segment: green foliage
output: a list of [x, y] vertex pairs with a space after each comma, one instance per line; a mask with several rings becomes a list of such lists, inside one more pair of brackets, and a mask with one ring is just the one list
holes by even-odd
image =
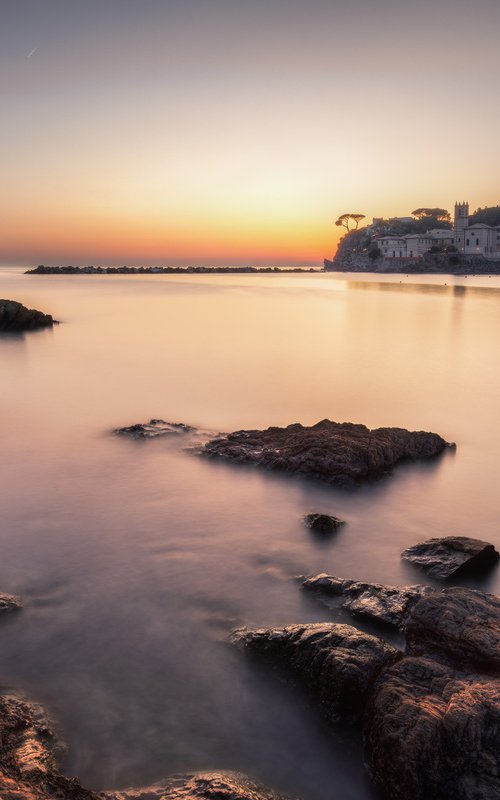
[[479, 208], [469, 217], [469, 225], [478, 224], [485, 224], [494, 227], [500, 226], [500, 206], [491, 207]]
[[369, 248], [368, 253], [369, 258], [373, 261], [377, 259], [382, 255], [382, 251], [380, 249], [377, 245], [374, 245]]

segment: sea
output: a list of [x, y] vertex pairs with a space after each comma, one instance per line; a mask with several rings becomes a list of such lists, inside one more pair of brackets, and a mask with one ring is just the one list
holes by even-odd
[[[63, 770], [94, 789], [147, 785], [177, 771], [239, 770], [271, 786], [308, 800], [373, 800], [376, 796], [363, 764], [360, 732], [344, 724], [327, 725], [307, 696], [267, 666], [248, 659], [227, 641], [232, 629], [321, 621], [353, 622], [346, 614], [331, 612], [301, 590], [300, 577], [325, 572], [341, 577], [396, 584], [433, 582], [399, 557], [407, 546], [434, 536], [463, 535], [485, 539], [499, 547], [500, 381], [500, 277], [313, 273], [248, 275], [26, 275], [21, 267], [0, 268], [0, 296], [52, 314], [61, 324], [24, 335], [0, 335], [0, 591], [22, 596], [24, 609], [1, 619], [0, 682], [2, 691], [14, 691], [45, 706], [65, 747], [58, 754]], [[324, 419], [434, 431], [458, 446], [433, 462], [401, 465], [379, 482], [353, 491], [202, 459], [182, 435], [140, 441], [115, 435], [114, 429], [153, 418], [189, 424], [200, 430], [200, 435], [299, 422], [308, 425]], [[348, 522], [333, 537], [318, 538], [302, 524], [305, 513], [332, 513]], [[500, 570], [463, 584], [499, 594]]]

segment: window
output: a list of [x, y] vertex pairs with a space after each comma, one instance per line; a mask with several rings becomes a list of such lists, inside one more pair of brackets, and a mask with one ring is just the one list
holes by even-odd
[[470, 241], [467, 237], [466, 241], [466, 245], [469, 246], [470, 242]]
[[479, 238], [476, 238], [476, 246], [479, 246]]

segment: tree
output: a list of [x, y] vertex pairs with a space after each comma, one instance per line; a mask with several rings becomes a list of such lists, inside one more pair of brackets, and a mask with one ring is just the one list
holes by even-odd
[[336, 226], [341, 226], [346, 228], [348, 232], [350, 232], [349, 221], [353, 221], [355, 224], [355, 229], [357, 230], [360, 221], [366, 217], [362, 214], [352, 213], [347, 213], [340, 216], [335, 223]]
[[427, 208], [423, 207], [415, 210], [411, 214], [420, 220], [425, 220], [426, 218], [430, 218], [439, 222], [450, 222], [450, 213], [446, 209], [436, 208]]

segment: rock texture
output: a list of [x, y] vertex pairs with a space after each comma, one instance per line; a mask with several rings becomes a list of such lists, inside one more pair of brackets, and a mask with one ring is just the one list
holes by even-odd
[[424, 658], [406, 658], [387, 671], [374, 698], [366, 731], [367, 754], [373, 776], [389, 800], [496, 800], [500, 797], [500, 680], [489, 681], [476, 676], [463, 676], [432, 660]]
[[307, 578], [303, 583], [303, 588], [315, 592], [321, 601], [330, 608], [335, 608], [339, 606], [352, 614], [396, 627], [403, 630], [410, 612], [414, 606], [423, 596], [433, 594], [435, 590], [427, 586], [417, 585], [401, 587], [361, 582], [336, 577], [323, 573]]
[[327, 534], [332, 533], [345, 524], [345, 521], [331, 515], [316, 513], [310, 513], [304, 517], [304, 522], [307, 527], [316, 533]]
[[232, 641], [249, 652], [254, 652], [283, 667], [288, 674], [296, 678], [314, 694], [327, 716], [336, 717], [340, 713], [357, 716], [361, 713], [372, 690], [374, 681], [383, 668], [398, 658], [398, 651], [378, 638], [362, 632], [348, 625], [328, 623], [300, 624], [277, 629], [238, 630], [233, 634]]
[[500, 674], [500, 600], [495, 596], [457, 586], [423, 598], [413, 607], [409, 616], [406, 628], [407, 652], [413, 655], [427, 654], [462, 670], [472, 670]]
[[5, 612], [9, 612], [17, 610], [21, 608], [22, 604], [20, 599], [14, 596], [6, 594], [0, 593], [0, 613]]
[[223, 458], [234, 462], [252, 464], [269, 469], [283, 471], [319, 480], [341, 487], [354, 487], [370, 479], [378, 478], [389, 472], [394, 465], [405, 459], [424, 459], [439, 455], [448, 444], [438, 434], [423, 432], [412, 432], [399, 428], [382, 428], [370, 430], [364, 425], [323, 420], [309, 428], [297, 423], [284, 428], [274, 427], [263, 430], [241, 430], [209, 441], [200, 451], [205, 456]]
[[434, 538], [412, 546], [403, 551], [402, 558], [423, 569], [434, 578], [445, 580], [476, 571], [480, 571], [495, 564], [500, 557], [493, 545], [487, 542], [472, 538], [450, 536], [452, 537]]
[[[451, 588], [438, 592], [425, 593], [404, 612], [406, 619], [407, 652], [405, 656], [377, 638], [361, 634], [350, 626], [318, 624], [291, 626], [287, 628], [236, 632], [235, 641], [279, 664], [306, 685], [330, 714], [349, 713], [363, 722], [367, 764], [384, 800], [500, 800], [500, 599], [480, 592], [462, 588]], [[310, 581], [335, 592], [357, 587], [353, 582], [320, 575]], [[380, 587], [383, 606], [392, 587]]]
[[19, 302], [11, 300], [0, 299], [0, 331], [15, 332], [20, 332], [34, 329], [42, 327], [51, 327], [57, 322], [52, 316], [36, 310], [27, 308]]
[[195, 429], [183, 423], [173, 423], [165, 421], [161, 419], [152, 419], [147, 423], [139, 423], [126, 427], [115, 429], [115, 433], [121, 435], [126, 435], [135, 438], [154, 438], [159, 436], [180, 434], [193, 432]]
[[84, 789], [76, 778], [68, 778], [60, 774], [52, 751], [54, 737], [41, 708], [12, 696], [0, 696], [0, 800], [286, 800], [283, 796], [257, 784], [245, 776], [238, 773], [206, 773], [172, 776], [152, 786], [132, 789], [101, 792], [95, 792]]
[[130, 789], [112, 792], [104, 792], [99, 796], [104, 800], [285, 800], [284, 796], [255, 783], [245, 776], [239, 773], [222, 773], [212, 772], [192, 775], [173, 776], [165, 781], [142, 789]]

